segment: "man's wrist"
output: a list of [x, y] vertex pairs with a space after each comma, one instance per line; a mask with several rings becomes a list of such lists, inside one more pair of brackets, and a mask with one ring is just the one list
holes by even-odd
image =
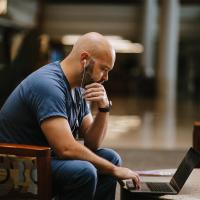
[[110, 111], [112, 107], [112, 101], [109, 100], [108, 103], [109, 104], [105, 107], [100, 107], [98, 108], [99, 112], [110, 112]]

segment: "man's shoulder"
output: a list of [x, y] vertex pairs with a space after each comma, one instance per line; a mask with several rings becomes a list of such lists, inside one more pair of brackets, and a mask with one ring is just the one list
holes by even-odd
[[32, 92], [33, 91], [36, 89], [40, 89], [44, 88], [44, 90], [46, 89], [51, 90], [55, 87], [61, 86], [59, 87], [64, 87], [63, 79], [61, 70], [60, 69], [56, 62], [55, 63], [51, 63], [44, 66], [39, 69], [33, 73], [22, 82], [22, 85], [25, 87], [31, 88]]

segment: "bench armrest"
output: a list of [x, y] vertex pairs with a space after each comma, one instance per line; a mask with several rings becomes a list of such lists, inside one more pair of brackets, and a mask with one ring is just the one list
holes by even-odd
[[30, 157], [50, 157], [51, 153], [51, 151], [50, 147], [38, 146], [29, 145], [15, 144], [4, 143], [0, 143], [0, 154], [5, 154], [14, 155]]

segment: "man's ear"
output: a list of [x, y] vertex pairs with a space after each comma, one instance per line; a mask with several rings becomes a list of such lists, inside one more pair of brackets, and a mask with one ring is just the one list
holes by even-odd
[[80, 56], [80, 60], [84, 67], [85, 66], [86, 66], [88, 55], [88, 53], [84, 51], [85, 52], [82, 52]]

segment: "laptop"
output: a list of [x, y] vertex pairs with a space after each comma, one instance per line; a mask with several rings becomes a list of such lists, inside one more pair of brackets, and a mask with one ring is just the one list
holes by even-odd
[[140, 195], [138, 194], [145, 195], [157, 195], [159, 196], [169, 194], [173, 195], [174, 194], [178, 194], [182, 188], [192, 171], [197, 165], [200, 161], [200, 152], [194, 149], [195, 148], [190, 148], [181, 162], [175, 173], [171, 179], [170, 182], [158, 182], [160, 177], [156, 177], [159, 179], [155, 182], [141, 182], [141, 188], [139, 189], [135, 189], [134, 184], [130, 181], [126, 181], [126, 186], [129, 191], [134, 194]]

